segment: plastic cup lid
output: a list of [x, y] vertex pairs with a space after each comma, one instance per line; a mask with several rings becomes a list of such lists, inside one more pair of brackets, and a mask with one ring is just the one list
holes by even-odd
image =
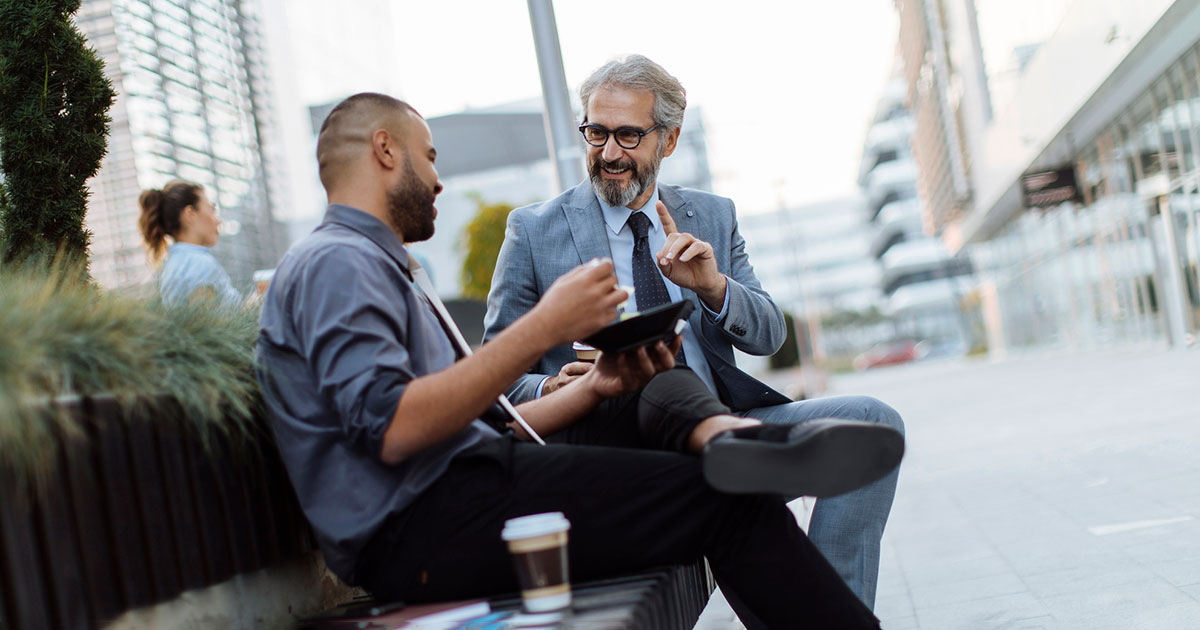
[[549, 512], [510, 519], [506, 521], [501, 537], [505, 541], [529, 538], [569, 530], [570, 524], [562, 512]]
[[572, 346], [575, 351], [581, 351], [596, 350], [596, 348], [585, 343], [578, 341], [574, 341]]

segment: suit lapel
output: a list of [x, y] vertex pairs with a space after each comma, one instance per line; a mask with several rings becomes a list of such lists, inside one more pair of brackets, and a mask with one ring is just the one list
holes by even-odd
[[[703, 235], [698, 233], [697, 229], [700, 225], [699, 220], [693, 208], [689, 207], [690, 202], [677, 193], [674, 187], [659, 185], [659, 198], [665, 204], [675, 223], [678, 231], [690, 233], [702, 239]], [[648, 208], [645, 210], [657, 212], [654, 208]], [[692, 217], [687, 213], [692, 210]]]
[[579, 254], [581, 263], [596, 258], [612, 256], [608, 239], [602, 210], [589, 182], [585, 181], [576, 187], [568, 203], [563, 205], [562, 210], [570, 228], [572, 238]]

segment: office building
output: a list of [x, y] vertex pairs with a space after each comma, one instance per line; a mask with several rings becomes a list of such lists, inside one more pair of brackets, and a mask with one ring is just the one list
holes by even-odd
[[861, 196], [850, 196], [820, 202], [739, 215], [739, 228], [746, 241], [746, 248], [758, 279], [780, 308], [794, 316], [798, 330], [804, 331], [812, 346], [811, 352], [818, 358], [856, 353], [887, 335], [886, 328], [873, 325], [864, 330], [856, 326], [849, 330], [842, 326], [825, 327], [822, 322], [836, 321], [840, 314], [877, 312], [880, 302], [881, 268], [870, 249], [873, 232], [866, 218], [866, 199]]
[[969, 177], [972, 149], [983, 126], [991, 118], [991, 105], [973, 0], [895, 0], [901, 22], [900, 51], [907, 105], [912, 115], [911, 153], [917, 166], [917, 182], [930, 234], [936, 233], [936, 227], [956, 218], [969, 206], [972, 193]]
[[1013, 92], [1021, 97], [995, 106], [994, 115], [969, 151], [971, 203], [956, 215], [935, 217], [935, 227], [952, 249], [969, 251], [979, 268], [981, 281], [976, 289], [992, 348], [1056, 344], [1072, 347], [1105, 347], [1115, 343], [1167, 343], [1179, 346], [1193, 344], [1200, 315], [1200, 228], [1200, 151], [1200, 5], [1192, 1], [1146, 0], [1134, 3], [1076, 0], [1067, 7], [1054, 32], [1036, 49], [1014, 81]]
[[89, 183], [91, 194], [85, 224], [92, 233], [92, 274], [105, 287], [121, 287], [150, 280], [151, 272], [137, 225], [140, 211], [137, 202], [140, 191], [178, 178], [201, 183], [218, 208], [225, 232], [214, 252], [242, 291], [248, 288], [252, 270], [274, 266], [280, 247], [271, 214], [281, 185], [273, 176], [273, 159], [264, 145], [272, 136], [272, 118], [257, 3], [233, 0], [85, 0], [75, 19], [91, 45], [97, 49], [118, 96], [110, 112], [112, 119], [109, 149], [98, 174]]
[[[867, 201], [865, 217], [872, 231], [869, 250], [881, 269], [878, 287], [880, 308], [893, 327], [890, 335], [964, 347], [970, 343], [971, 332], [962, 312], [962, 300], [969, 287], [971, 264], [964, 256], [952, 256], [935, 235], [934, 218], [967, 197], [957, 194], [951, 178], [930, 177], [928, 163], [917, 159], [917, 137], [925, 122], [909, 105], [915, 100], [934, 108], [938, 103], [912, 92], [905, 78], [910, 72], [899, 60], [881, 95], [865, 138], [858, 182]], [[950, 156], [944, 152], [938, 159], [942, 165]], [[940, 133], [944, 128], [938, 124], [934, 129]]]

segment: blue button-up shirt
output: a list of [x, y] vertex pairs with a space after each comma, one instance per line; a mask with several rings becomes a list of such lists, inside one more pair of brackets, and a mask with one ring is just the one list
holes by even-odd
[[[627, 207], [616, 208], [609, 206], [601, 199], [597, 197], [603, 212], [603, 216], [608, 229], [607, 234], [616, 275], [620, 284], [633, 287], [632, 255], [635, 242], [632, 230], [627, 224], [628, 218], [635, 211]], [[682, 332], [682, 347], [687, 366], [695, 372], [715, 395], [716, 390], [710, 369], [695, 332], [689, 327]], [[650, 252], [655, 256], [666, 243], [666, 234], [654, 205], [659, 199], [657, 184], [651, 197], [640, 209], [651, 222], [647, 234]], [[706, 316], [717, 322], [721, 321], [727, 312], [729, 296], [727, 291], [720, 313], [715, 313], [700, 300]], [[682, 299], [681, 288], [663, 276], [666, 289], [672, 302]], [[629, 306], [636, 310], [637, 295], [635, 291]]]
[[408, 275], [408, 253], [394, 232], [377, 218], [351, 207], [335, 204], [328, 207], [323, 223], [310, 236], [293, 246], [280, 262], [264, 300], [258, 349], [258, 376], [281, 454], [304, 512], [313, 527], [329, 568], [352, 584], [358, 554], [388, 516], [401, 512], [445, 471], [454, 455], [500, 434], [478, 419], [454, 436], [393, 466], [381, 461], [383, 438], [408, 384], [417, 377], [445, 369], [456, 360], [455, 352], [436, 316]]
[[228, 274], [221, 266], [208, 247], [190, 243], [176, 242], [168, 248], [167, 257], [159, 276], [159, 287], [164, 303], [174, 305], [184, 304], [193, 293], [200, 289], [207, 288], [212, 290], [222, 304], [235, 305], [241, 301], [241, 295], [234, 287]]

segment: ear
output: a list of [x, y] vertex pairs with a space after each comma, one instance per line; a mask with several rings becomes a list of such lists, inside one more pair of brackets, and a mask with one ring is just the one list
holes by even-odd
[[389, 132], [385, 129], [379, 129], [372, 134], [371, 141], [372, 153], [376, 160], [385, 168], [392, 169], [396, 168], [399, 158], [398, 152], [399, 148]]
[[680, 134], [680, 128], [676, 127], [667, 134], [663, 149], [663, 157], [669, 156], [673, 153], [677, 146], [677, 142]]

